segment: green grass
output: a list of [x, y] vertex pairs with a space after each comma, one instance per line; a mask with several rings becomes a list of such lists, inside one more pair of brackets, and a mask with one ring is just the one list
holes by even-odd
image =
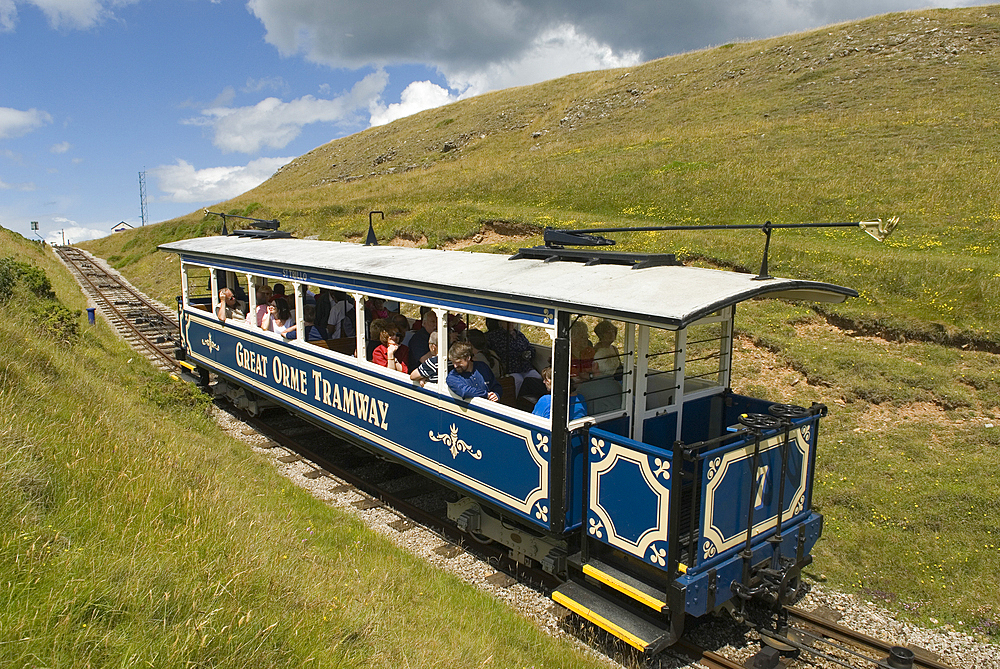
[[[667, 224], [855, 221], [900, 216], [900, 229], [883, 245], [854, 230], [775, 231], [769, 269], [778, 276], [820, 280], [853, 287], [861, 296], [842, 305], [741, 304], [737, 324], [784, 369], [796, 370], [814, 386], [781, 387], [744, 360], [740, 383], [767, 397], [826, 401], [832, 409], [820, 437], [816, 504], [829, 518], [815, 568], [837, 587], [877, 595], [906, 616], [947, 620], [998, 635], [1000, 611], [982, 607], [998, 601], [996, 510], [999, 429], [998, 396], [1000, 211], [996, 191], [1000, 135], [995, 112], [1000, 54], [1000, 5], [893, 14], [789, 36], [689, 53], [622, 70], [587, 73], [469, 99], [331, 142], [299, 157], [258, 188], [211, 209], [281, 219], [284, 229], [328, 239], [357, 239], [367, 231], [370, 209], [387, 213], [374, 227], [383, 243], [403, 235], [435, 247], [470, 237], [499, 220], [522, 231], [516, 238], [471, 248], [503, 253], [541, 241], [539, 228]], [[158, 242], [218, 232], [220, 223], [200, 213], [85, 244], [162, 300], [178, 293], [175, 257], [153, 252]], [[619, 240], [622, 250], [676, 253], [688, 262], [757, 272], [764, 235], [752, 232], [637, 234]]]
[[243, 444], [221, 434], [207, 413], [208, 401], [194, 389], [152, 369], [104, 326], [86, 327], [74, 343], [51, 340], [28, 327], [30, 297], [21, 290], [7, 306], [0, 332], [0, 566], [5, 588], [0, 603], [0, 662], [3, 666], [424, 667], [601, 666], [563, 642], [555, 641], [500, 602], [400, 550], [355, 519], [320, 502], [282, 477]]
[[923, 342], [893, 342], [871, 337], [856, 337], [832, 327], [805, 307], [764, 302], [743, 306], [743, 332], [765, 349], [779, 367], [794, 369], [811, 384], [769, 386], [770, 376], [761, 376], [763, 368], [737, 353], [737, 391], [745, 390], [779, 401], [803, 404], [820, 400], [831, 408], [821, 427], [813, 506], [825, 516], [824, 532], [808, 574], [877, 601], [912, 619], [929, 625], [932, 618], [1000, 641], [1000, 611], [992, 603], [1000, 601], [1000, 486], [995, 473], [1000, 467], [1000, 356]]
[[[387, 213], [374, 227], [383, 242], [402, 236], [437, 246], [478, 233], [486, 221], [503, 220], [526, 226], [645, 225], [663, 223], [733, 223], [853, 221], [900, 216], [898, 235], [882, 246], [858, 232], [776, 232], [770, 261], [773, 274], [826, 280], [860, 288], [864, 297], [837, 313], [858, 323], [916, 338], [1000, 347], [993, 319], [1000, 306], [1000, 278], [994, 266], [1000, 218], [994, 190], [1000, 141], [991, 107], [998, 85], [995, 69], [1000, 47], [992, 38], [1000, 27], [1000, 9], [995, 6], [893, 14], [802, 34], [716, 48], [658, 60], [634, 68], [581, 74], [522, 88], [500, 91], [431, 110], [321, 146], [291, 162], [258, 188], [211, 209], [278, 219], [297, 235], [354, 240], [367, 232], [367, 212], [376, 209]], [[200, 213], [86, 244], [117, 266], [154, 279], [149, 286], [162, 297], [173, 297], [163, 256], [149, 257], [156, 243], [219, 231], [220, 220]], [[755, 271], [760, 263], [762, 236], [752, 232], [661, 234], [621, 240], [626, 247], [671, 252]], [[443, 152], [446, 141], [458, 148]]]

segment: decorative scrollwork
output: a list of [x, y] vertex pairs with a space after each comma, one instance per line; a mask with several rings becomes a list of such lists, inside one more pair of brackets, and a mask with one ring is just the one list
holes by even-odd
[[603, 525], [602, 521], [593, 517], [589, 517], [589, 533], [599, 539], [603, 538]]
[[710, 540], [706, 540], [703, 546], [703, 559], [708, 559], [715, 556], [717, 552], [717, 549], [714, 543]]
[[535, 438], [538, 440], [534, 447], [541, 453], [547, 453], [549, 450], [549, 438], [547, 435], [539, 434], [535, 434]]
[[717, 457], [710, 462], [709, 471], [707, 476], [709, 480], [712, 480], [716, 475], [721, 464], [721, 457]]
[[653, 472], [654, 477], [663, 476], [664, 480], [670, 480], [670, 473], [671, 463], [669, 460], [658, 458], [654, 458], [654, 464], [656, 468]]
[[211, 351], [216, 352], [220, 350], [220, 347], [216, 344], [212, 338], [211, 333], [209, 333], [208, 339], [204, 339], [200, 342], [205, 346]]
[[599, 439], [595, 437], [591, 437], [591, 455], [598, 455], [602, 458], [606, 457], [606, 454], [604, 450], [605, 446], [605, 442], [603, 439]]
[[655, 545], [650, 546], [651, 552], [649, 558], [652, 563], [661, 567], [665, 567], [666, 565], [667, 550], [661, 546], [659, 546]]
[[813, 425], [811, 423], [806, 425], [802, 425], [799, 429], [800, 434], [805, 444], [809, 444], [811, 442], [811, 438]]
[[433, 432], [429, 432], [429, 438], [433, 441], [443, 442], [450, 450], [454, 460], [459, 453], [463, 452], [478, 460], [482, 458], [482, 454], [480, 450], [474, 449], [466, 442], [458, 438], [458, 430], [455, 424], [450, 425], [450, 434], [440, 434], [435, 436]]
[[536, 502], [534, 515], [538, 519], [544, 522], [548, 522], [548, 507], [540, 502]]
[[799, 496], [796, 502], [794, 510], [792, 515], [796, 515], [803, 511], [804, 505], [804, 496]]

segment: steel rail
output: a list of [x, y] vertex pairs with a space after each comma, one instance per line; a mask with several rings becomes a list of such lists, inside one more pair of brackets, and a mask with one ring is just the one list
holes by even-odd
[[716, 652], [704, 649], [682, 638], [668, 649], [674, 652], [682, 653], [688, 658], [709, 669], [744, 669], [745, 664], [728, 658]]
[[[105, 315], [126, 339], [134, 338], [139, 346], [135, 347], [165, 370], [176, 370], [180, 367], [172, 355], [173, 341], [179, 334], [179, 326], [173, 315], [165, 313], [163, 309], [102, 268], [78, 248], [57, 246], [55, 251], [71, 270], [84, 291], [94, 300]], [[133, 308], [137, 306], [160, 321], [164, 326], [158, 328], [153, 324], [157, 338], [167, 338], [169, 349], [164, 351], [163, 342], [154, 341], [126, 314], [117, 307], [114, 297], [108, 294], [109, 289], [102, 286], [101, 282], [112, 284], [110, 291], [117, 291], [127, 297]], [[100, 282], [93, 281], [95, 276], [100, 277]]]
[[[798, 621], [814, 629], [823, 637], [864, 650], [869, 649], [878, 653], [882, 654], [880, 661], [889, 654], [892, 648], [899, 644], [887, 642], [849, 628], [832, 621], [818, 614], [793, 607], [785, 607], [790, 621]], [[919, 648], [910, 648], [914, 655], [913, 664], [913, 669], [955, 669], [950, 666], [931, 656], [929, 652]], [[858, 655], [849, 649], [844, 649], [848, 654]], [[814, 638], [818, 635], [808, 634]], [[885, 664], [875, 666], [890, 666]]]

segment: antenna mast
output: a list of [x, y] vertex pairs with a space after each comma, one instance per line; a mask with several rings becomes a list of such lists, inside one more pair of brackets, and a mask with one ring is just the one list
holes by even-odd
[[145, 170], [138, 172], [141, 213], [141, 222], [142, 226], [145, 226], [147, 219], [147, 203], [145, 177], [146, 175]]

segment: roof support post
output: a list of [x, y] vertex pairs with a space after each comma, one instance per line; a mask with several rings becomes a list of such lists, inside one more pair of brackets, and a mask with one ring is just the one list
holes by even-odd
[[182, 262], [180, 263], [182, 300], [182, 306], [185, 307], [189, 306], [189, 286], [188, 265]]
[[676, 332], [675, 344], [674, 367], [673, 377], [675, 381], [672, 405], [678, 406], [675, 439], [680, 441], [682, 433], [682, 424], [684, 413], [683, 407], [685, 390], [687, 336], [688, 328], [682, 328]]
[[438, 378], [433, 381], [439, 391], [447, 396], [449, 392], [446, 380], [448, 371], [448, 350], [450, 343], [448, 339], [449, 328], [448, 325], [448, 310], [435, 307], [432, 309], [437, 318], [438, 352]]
[[304, 322], [304, 285], [297, 282], [293, 282], [294, 297], [295, 305], [296, 333], [296, 339], [300, 341], [305, 341]]
[[557, 534], [563, 532], [565, 527], [566, 509], [566, 492], [565, 487], [569, 434], [567, 430], [569, 398], [569, 373], [570, 353], [569, 349], [570, 313], [560, 309], [556, 315], [556, 338], [554, 342], [552, 369], [552, 403], [551, 408], [552, 428], [551, 435], [550, 482], [551, 530]]
[[[255, 318], [257, 307], [257, 293], [256, 286], [254, 282], [254, 276], [249, 273], [245, 274], [247, 281], [247, 313], [248, 323]], [[252, 324], [256, 325], [256, 321], [254, 319]]]
[[219, 305], [219, 287], [218, 274], [221, 270], [214, 268], [210, 268], [210, 285], [211, 299], [212, 313], [217, 313]]
[[355, 322], [356, 350], [355, 355], [358, 361], [366, 360], [366, 330], [363, 303], [364, 295], [360, 293], [350, 293], [355, 302]]
[[649, 343], [649, 325], [639, 325], [635, 351], [634, 412], [631, 438], [642, 443], [643, 440], [643, 431], [647, 408], [648, 359]]

